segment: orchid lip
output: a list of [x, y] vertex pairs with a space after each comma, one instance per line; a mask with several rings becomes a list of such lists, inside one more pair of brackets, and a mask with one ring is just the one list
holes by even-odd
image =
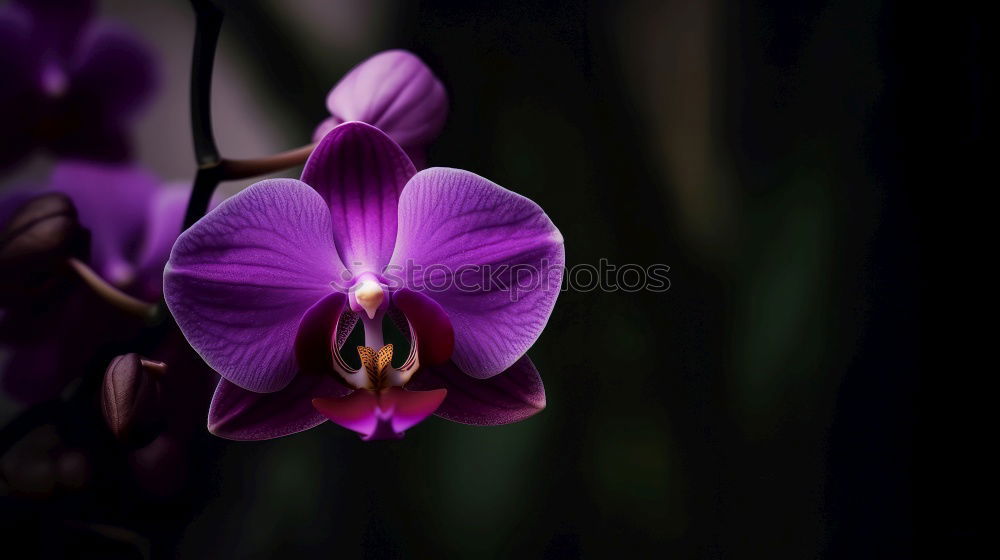
[[447, 393], [446, 389], [435, 389], [427, 391], [409, 391], [396, 387], [390, 387], [377, 391], [355, 391], [344, 397], [320, 397], [312, 399], [313, 407], [332, 422], [359, 433], [364, 441], [402, 438], [406, 430], [423, 420], [441, 406]]
[[[358, 369], [351, 368], [344, 360], [339, 351], [333, 350], [333, 370], [349, 385], [355, 388], [376, 391], [391, 387], [401, 387], [407, 383], [420, 366], [417, 344], [412, 344], [408, 356], [402, 365], [397, 368], [392, 365], [393, 344], [383, 345], [381, 328], [384, 312], [380, 311], [374, 318], [361, 317], [362, 326], [365, 330], [365, 345], [356, 347], [362, 366]], [[411, 339], [415, 336], [411, 327]]]
[[[385, 344], [383, 333], [383, 322], [389, 309], [388, 294], [381, 293], [382, 300], [371, 316], [367, 312], [357, 313], [351, 311], [345, 312], [345, 305], [353, 294], [336, 291], [328, 294], [310, 308], [301, 318], [295, 344], [296, 360], [300, 372], [338, 377], [349, 387], [374, 391], [394, 386], [401, 387], [406, 384], [421, 365], [421, 346], [417, 342], [419, 325], [415, 325], [412, 318], [406, 316], [411, 343], [405, 360], [397, 367], [392, 364], [394, 346]], [[364, 344], [357, 347], [362, 367], [356, 369], [347, 364], [340, 349], [356, 326], [356, 321], [360, 321], [364, 334]], [[380, 287], [371, 290], [378, 296]], [[366, 295], [362, 289], [364, 302]]]
[[[382, 323], [389, 306], [389, 294], [387, 285], [373, 273], [367, 272], [362, 274], [348, 292], [350, 309], [361, 315], [361, 321], [365, 336], [365, 345], [356, 347], [363, 366], [355, 370], [346, 363], [338, 351], [333, 350], [333, 369], [351, 386], [359, 389], [378, 390], [391, 386], [401, 387], [409, 380], [419, 367], [418, 349], [417, 345], [411, 345], [410, 352], [402, 366], [398, 369], [391, 365], [393, 346], [383, 344]], [[415, 341], [416, 333], [410, 324], [410, 338]]]

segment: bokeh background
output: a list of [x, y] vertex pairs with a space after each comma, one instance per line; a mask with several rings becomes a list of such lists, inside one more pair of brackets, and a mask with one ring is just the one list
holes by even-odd
[[[185, 467], [192, 480], [178, 493], [109, 492], [80, 490], [24, 496], [0, 490], [7, 543], [60, 551], [114, 550], [114, 554], [171, 558], [604, 558], [612, 556], [702, 558], [909, 557], [943, 548], [956, 553], [970, 548], [983, 523], [967, 506], [979, 499], [985, 401], [967, 350], [984, 337], [951, 320], [948, 334], [927, 336], [930, 275], [947, 262], [976, 277], [960, 257], [972, 249], [945, 242], [942, 214], [993, 189], [969, 178], [984, 138], [982, 24], [975, 10], [944, 6], [941, 19], [900, 2], [651, 1], [517, 3], [272, 0], [230, 3], [216, 63], [214, 103], [217, 143], [227, 156], [250, 157], [304, 144], [325, 114], [324, 95], [346, 70], [372, 53], [388, 48], [410, 48], [430, 65], [448, 88], [452, 107], [444, 133], [430, 150], [429, 164], [466, 168], [538, 201], [565, 234], [568, 264], [669, 264], [669, 292], [563, 292], [546, 331], [530, 352], [546, 383], [549, 407], [535, 418], [507, 427], [472, 428], [432, 418], [398, 442], [367, 444], [330, 423], [300, 435], [259, 443], [228, 443], [207, 436]], [[187, 2], [107, 0], [104, 13], [129, 24], [155, 46], [162, 61], [163, 90], [139, 126], [139, 160], [168, 179], [191, 180], [194, 169], [186, 100], [194, 18]], [[946, 307], [976, 303], [952, 276]], [[50, 162], [36, 157], [10, 180], [42, 176]], [[79, 523], [100, 528], [80, 537]], [[18, 410], [5, 402], [5, 419]], [[222, 186], [233, 193], [247, 182]]]

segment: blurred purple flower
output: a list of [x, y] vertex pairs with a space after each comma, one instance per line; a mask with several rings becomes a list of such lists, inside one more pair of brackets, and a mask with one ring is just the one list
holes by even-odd
[[444, 86], [418, 57], [404, 50], [390, 50], [373, 55], [348, 72], [333, 88], [327, 98], [327, 106], [332, 116], [321, 123], [314, 132], [314, 141], [318, 141], [336, 126], [348, 121], [361, 121], [372, 125], [383, 131], [406, 151], [414, 165], [419, 169], [425, 166], [425, 148], [442, 130], [448, 111], [448, 101]]
[[156, 82], [153, 57], [145, 45], [125, 29], [92, 18], [93, 2], [86, 0], [14, 0], [0, 9], [0, 72], [4, 76], [0, 91], [0, 119], [5, 128], [0, 145], [0, 170], [10, 167], [37, 148], [45, 148], [58, 156], [112, 161], [126, 159], [130, 150], [126, 128], [138, 111], [151, 98]]
[[[60, 192], [70, 197], [76, 207], [80, 224], [91, 232], [90, 262], [98, 274], [127, 293], [149, 301], [156, 301], [162, 293], [162, 272], [173, 243], [180, 231], [188, 190], [180, 185], [166, 185], [150, 173], [135, 166], [77, 162], [65, 162], [57, 165], [45, 187], [34, 192]], [[68, 381], [77, 377], [102, 346], [126, 340], [142, 325], [141, 321], [117, 311], [75, 282], [66, 289], [39, 302], [28, 298], [20, 306], [8, 308], [0, 323], [0, 342], [11, 349], [11, 356], [3, 371], [2, 386], [15, 400], [35, 402], [55, 397]], [[24, 199], [24, 192], [11, 195], [14, 200]]]
[[81, 224], [91, 232], [91, 265], [102, 277], [127, 293], [148, 301], [158, 300], [162, 292], [162, 272], [173, 244], [180, 232], [184, 213], [190, 190], [186, 184], [166, 183], [143, 168], [133, 165], [118, 165], [82, 162], [64, 162], [55, 167], [45, 191], [60, 192], [69, 196], [76, 206]]
[[[188, 342], [221, 377], [209, 414], [209, 429], [218, 436], [243, 440], [274, 438], [308, 429], [329, 419], [370, 439], [394, 438], [435, 411], [441, 417], [468, 424], [502, 424], [522, 419], [545, 407], [544, 389], [537, 372], [525, 354], [546, 324], [560, 287], [564, 252], [561, 234], [537, 204], [469, 172], [438, 167], [417, 173], [403, 150], [382, 131], [358, 121], [338, 126], [324, 137], [306, 164], [301, 180], [275, 179], [258, 182], [216, 208], [178, 238], [163, 278], [166, 302]], [[551, 275], [534, 289], [512, 298], [508, 290], [454, 283], [443, 289], [431, 289], [417, 271], [433, 264], [435, 269], [455, 271], [472, 266], [549, 268]], [[403, 318], [412, 348], [401, 365], [393, 366], [392, 345], [383, 346], [382, 321], [386, 314]], [[364, 329], [366, 345], [358, 348], [362, 368], [353, 370], [338, 351], [359, 319]]]

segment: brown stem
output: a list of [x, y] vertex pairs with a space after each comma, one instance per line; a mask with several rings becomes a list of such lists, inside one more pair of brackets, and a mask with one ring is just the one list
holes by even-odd
[[299, 165], [305, 162], [315, 147], [316, 143], [269, 156], [251, 159], [232, 159], [224, 158], [220, 163], [220, 173], [223, 180], [241, 179], [268, 174]]
[[155, 315], [157, 306], [126, 294], [100, 277], [97, 273], [86, 264], [76, 258], [70, 258], [67, 262], [83, 281], [100, 297], [117, 308], [139, 318], [152, 319]]

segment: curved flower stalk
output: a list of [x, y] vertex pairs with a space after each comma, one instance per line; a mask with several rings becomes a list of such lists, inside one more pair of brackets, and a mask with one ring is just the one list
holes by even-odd
[[[126, 294], [148, 301], [159, 300], [162, 290], [162, 272], [173, 243], [179, 233], [188, 191], [183, 185], [166, 184], [139, 167], [82, 162], [65, 162], [56, 166], [47, 184], [34, 193], [61, 193], [69, 197], [75, 207], [80, 225], [90, 231], [90, 261], [94, 273]], [[9, 395], [22, 402], [36, 402], [54, 397], [67, 382], [80, 374], [85, 364], [106, 344], [124, 340], [142, 326], [141, 322], [113, 308], [76, 284], [39, 302], [26, 300], [8, 306], [0, 324], [0, 341], [11, 349], [11, 356], [2, 373], [2, 386]], [[28, 193], [17, 193], [11, 199], [23, 199]], [[102, 317], [102, 321], [91, 321], [90, 317]]]
[[[537, 372], [525, 355], [546, 324], [560, 287], [564, 254], [562, 235], [537, 204], [468, 171], [436, 167], [418, 173], [404, 151], [381, 130], [357, 121], [338, 126], [324, 137], [306, 164], [301, 180], [275, 179], [259, 182], [221, 204], [178, 238], [164, 274], [165, 302], [191, 346], [222, 376], [209, 413], [209, 430], [230, 439], [270, 439], [308, 429], [328, 420], [360, 433], [365, 439], [395, 438], [431, 414], [470, 424], [499, 424], [520, 420], [545, 407], [544, 390]], [[484, 267], [548, 272], [533, 288], [517, 294], [486, 283], [473, 284], [463, 272]], [[411, 339], [411, 352], [403, 360], [393, 355], [393, 347], [383, 344], [382, 322], [387, 315], [400, 317]], [[337, 351], [357, 322], [364, 329], [365, 345], [357, 349], [363, 367], [354, 371]]]
[[383, 131], [406, 151], [414, 165], [419, 169], [425, 167], [425, 148], [440, 132], [448, 115], [448, 99], [443, 85], [426, 65], [415, 55], [405, 50], [389, 50], [374, 55], [362, 62], [346, 74], [332, 89], [327, 98], [326, 104], [331, 116], [319, 125], [314, 134], [314, 141], [319, 141], [334, 127], [349, 121], [361, 121], [372, 125]]
[[5, 132], [0, 143], [0, 170], [11, 166], [37, 148], [43, 148], [61, 157], [124, 161], [130, 151], [127, 127], [141, 108], [149, 101], [155, 88], [156, 76], [153, 57], [145, 45], [126, 30], [92, 18], [93, 2], [86, 0], [15, 0], [0, 9], [0, 70], [4, 77], [0, 90], [0, 119], [4, 124]]

